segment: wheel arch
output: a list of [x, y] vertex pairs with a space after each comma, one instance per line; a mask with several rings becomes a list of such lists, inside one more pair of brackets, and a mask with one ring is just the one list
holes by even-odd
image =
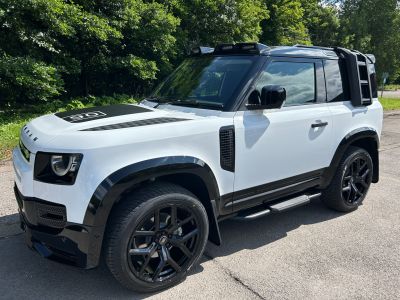
[[218, 245], [221, 243], [220, 233], [217, 218], [219, 214], [217, 203], [220, 197], [218, 185], [215, 177], [210, 167], [202, 160], [194, 157], [184, 156], [172, 156], [170, 157], [161, 157], [139, 162], [117, 170], [102, 181], [95, 191], [88, 205], [83, 222], [86, 225], [104, 227], [103, 234], [107, 224], [108, 218], [114, 205], [124, 198], [124, 194], [131, 192], [144, 184], [150, 184], [155, 180], [171, 182], [182, 186], [190, 191], [197, 196], [205, 207], [208, 216], [210, 229], [209, 240]]
[[367, 150], [371, 157], [373, 162], [373, 173], [372, 182], [376, 184], [379, 180], [379, 137], [378, 133], [374, 128], [368, 127], [363, 127], [354, 130], [350, 132], [342, 139], [337, 148], [330, 164], [323, 174], [323, 178], [321, 188], [326, 188], [330, 183], [342, 158], [346, 151], [350, 146], [356, 146]]

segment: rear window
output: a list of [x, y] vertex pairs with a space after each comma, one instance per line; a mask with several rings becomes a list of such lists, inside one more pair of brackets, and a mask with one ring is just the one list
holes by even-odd
[[342, 78], [339, 64], [339, 60], [326, 60], [324, 64], [325, 76], [326, 80], [327, 96], [327, 101], [330, 102], [344, 101], [344, 96]]

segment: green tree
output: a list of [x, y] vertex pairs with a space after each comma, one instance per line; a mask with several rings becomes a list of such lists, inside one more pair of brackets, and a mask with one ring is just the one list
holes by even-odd
[[376, 55], [377, 63], [378, 77], [383, 72], [389, 72], [392, 78], [399, 72], [400, 64], [400, 10], [398, 1], [394, 0], [346, 0], [341, 4], [340, 24], [341, 28], [339, 37], [343, 46], [359, 50], [365, 53], [372, 53]]
[[326, 46], [326, 47], [338, 45], [338, 36], [340, 24], [338, 8], [334, 5], [330, 4], [326, 2], [322, 2], [318, 0], [302, 0], [302, 7], [304, 11], [304, 23], [308, 30], [312, 45]]
[[262, 26], [263, 32], [260, 40], [268, 45], [282, 45], [305, 44], [309, 44], [311, 43], [307, 28], [306, 27], [304, 17], [304, 10], [302, 6], [302, 2], [299, 0], [288, 1], [290, 0], [266, 0], [265, 4], [270, 13], [270, 19], [262, 21]]
[[262, 0], [192, 0], [188, 1], [180, 0], [175, 0], [171, 6], [177, 17], [181, 19], [181, 24], [177, 32], [178, 46], [182, 49], [187, 51], [195, 46], [202, 45], [208, 45], [213, 46], [218, 43], [224, 43], [250, 41], [258, 41], [261, 33], [260, 22], [268, 17], [268, 12]]

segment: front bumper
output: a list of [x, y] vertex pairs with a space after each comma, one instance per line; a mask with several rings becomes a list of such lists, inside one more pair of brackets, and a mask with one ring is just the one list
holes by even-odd
[[99, 262], [101, 250], [101, 245], [104, 229], [104, 227], [94, 227], [81, 224], [72, 223], [67, 221], [65, 206], [42, 200], [35, 198], [24, 197], [15, 185], [14, 190], [19, 209], [19, 213], [21, 222], [21, 227], [25, 232], [26, 242], [29, 247], [35, 250], [44, 257], [64, 263], [88, 269], [96, 267]]

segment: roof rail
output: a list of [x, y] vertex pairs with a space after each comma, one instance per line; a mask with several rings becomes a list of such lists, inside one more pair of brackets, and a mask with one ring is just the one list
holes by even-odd
[[269, 49], [269, 47], [265, 45], [260, 43], [252, 42], [253, 43], [248, 43], [226, 44], [220, 44], [215, 47], [214, 54], [222, 55], [223, 54], [258, 54], [258, 55], [262, 52], [268, 49]]
[[198, 56], [206, 54], [212, 54], [214, 52], [214, 48], [202, 46], [200, 46], [198, 47], [192, 48], [190, 53], [192, 57], [193, 56]]
[[334, 48], [328, 47], [316, 46], [312, 46], [299, 44], [295, 44], [293, 47], [305, 48], [312, 49], [318, 49], [323, 50], [334, 51]]

